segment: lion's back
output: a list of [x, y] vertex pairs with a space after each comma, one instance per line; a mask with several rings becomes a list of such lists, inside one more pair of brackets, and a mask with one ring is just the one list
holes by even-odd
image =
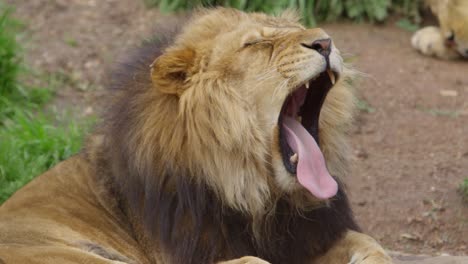
[[139, 250], [128, 225], [110, 200], [106, 198], [105, 189], [100, 186], [105, 183], [98, 180], [98, 176], [81, 153], [63, 162], [36, 178], [24, 187], [16, 192], [10, 199], [0, 206], [0, 259], [7, 263], [87, 263], [108, 263], [112, 260], [138, 260], [138, 263], [145, 263], [143, 255]]

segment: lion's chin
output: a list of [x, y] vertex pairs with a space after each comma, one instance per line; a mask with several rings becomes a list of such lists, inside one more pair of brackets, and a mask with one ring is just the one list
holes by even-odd
[[329, 173], [326, 166], [324, 157], [319, 147], [319, 120], [320, 112], [326, 96], [335, 83], [337, 74], [329, 69], [314, 77], [298, 87], [287, 97], [282, 107], [278, 122], [280, 151], [285, 169], [291, 174], [296, 176], [299, 183], [313, 195], [319, 199], [327, 199], [332, 197], [337, 193], [338, 187], [337, 183]]

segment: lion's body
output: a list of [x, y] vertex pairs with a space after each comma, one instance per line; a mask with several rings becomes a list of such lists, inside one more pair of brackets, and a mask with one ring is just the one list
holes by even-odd
[[[176, 31], [146, 45], [133, 59], [114, 75], [109, 95], [109, 108], [102, 124], [88, 140], [82, 152], [35, 179], [0, 206], [0, 260], [9, 263], [210, 263], [225, 261], [232, 264], [251, 263], [265, 263], [261, 258], [273, 263], [391, 263], [383, 250], [372, 238], [358, 232], [342, 183], [347, 170], [347, 148], [346, 131], [351, 118], [353, 98], [349, 85], [350, 72], [343, 68], [340, 54], [335, 48], [326, 60], [320, 55], [296, 44], [302, 39], [313, 40], [328, 37], [321, 29], [305, 30], [289, 12], [276, 19], [260, 14], [246, 14], [228, 8], [199, 13], [180, 33]], [[340, 74], [340, 79], [329, 93], [321, 110], [320, 129], [320, 146], [330, 171], [338, 183], [338, 191], [333, 198], [321, 201], [306, 191], [284, 167], [278, 141], [278, 115], [285, 98], [302, 80], [304, 73], [319, 75], [326, 65]], [[272, 42], [258, 42], [258, 27]]]
[[129, 223], [123, 220], [123, 215], [117, 210], [114, 198], [106, 191], [105, 182], [98, 178], [91, 165], [83, 155], [79, 154], [59, 164], [55, 167], [37, 178], [16, 193], [13, 198], [7, 201], [1, 206], [0, 221], [0, 259], [7, 263], [117, 263], [110, 260], [121, 261], [125, 263], [130, 259], [139, 261], [130, 263], [149, 263], [145, 257], [133, 235]]
[[412, 38], [412, 43], [413, 47], [422, 53], [429, 56], [433, 56], [444, 59], [451, 59], [463, 57], [468, 58], [468, 0], [427, 0], [426, 2], [439, 21], [439, 27], [433, 26], [428, 26], [417, 31]]

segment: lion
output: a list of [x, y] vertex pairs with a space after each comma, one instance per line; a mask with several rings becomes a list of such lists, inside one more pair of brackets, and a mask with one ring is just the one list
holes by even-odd
[[439, 21], [440, 27], [431, 26], [425, 27], [417, 31], [413, 36], [411, 42], [413, 47], [425, 55], [432, 56], [444, 59], [468, 58], [468, 1], [464, 0], [426, 0], [426, 2], [433, 12], [437, 17]]
[[147, 43], [112, 75], [107, 106], [102, 122], [88, 138], [82, 151], [41, 175], [17, 192], [0, 207], [0, 259], [7, 263], [220, 263], [228, 264], [303, 263], [338, 263], [383, 264], [392, 262], [383, 248], [371, 237], [362, 233], [354, 220], [343, 182], [348, 170], [347, 130], [351, 122], [354, 105], [352, 87], [353, 71], [344, 65], [340, 53], [328, 35], [321, 29], [307, 29], [300, 24], [297, 14], [288, 10], [276, 17], [258, 13], [246, 13], [233, 9], [217, 8], [198, 11], [188, 22], [162, 33]]

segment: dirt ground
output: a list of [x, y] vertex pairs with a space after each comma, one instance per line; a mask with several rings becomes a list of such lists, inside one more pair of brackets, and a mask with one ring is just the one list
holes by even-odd
[[[342, 24], [322, 25], [332, 36], [337, 46], [359, 71], [365, 74], [358, 86], [361, 109], [356, 121], [356, 125], [351, 134], [355, 151], [353, 169], [348, 178], [348, 183], [355, 214], [364, 230], [375, 237], [388, 249], [412, 253], [437, 255], [443, 253], [458, 255], [468, 255], [468, 206], [457, 192], [458, 185], [468, 176], [468, 61], [442, 61], [421, 56], [410, 48], [409, 40], [412, 34], [391, 24], [386, 25]], [[40, 69], [51, 73], [65, 75], [67, 80], [58, 91], [58, 99], [53, 103], [60, 108], [72, 108], [84, 114], [95, 112], [105, 84], [106, 72], [118, 59], [125, 55], [125, 51], [150, 36], [151, 30], [158, 21], [170, 21], [172, 17], [147, 8], [138, 0], [8, 0], [16, 9], [16, 16], [28, 25], [25, 41], [27, 47], [26, 62], [35, 69]]]

